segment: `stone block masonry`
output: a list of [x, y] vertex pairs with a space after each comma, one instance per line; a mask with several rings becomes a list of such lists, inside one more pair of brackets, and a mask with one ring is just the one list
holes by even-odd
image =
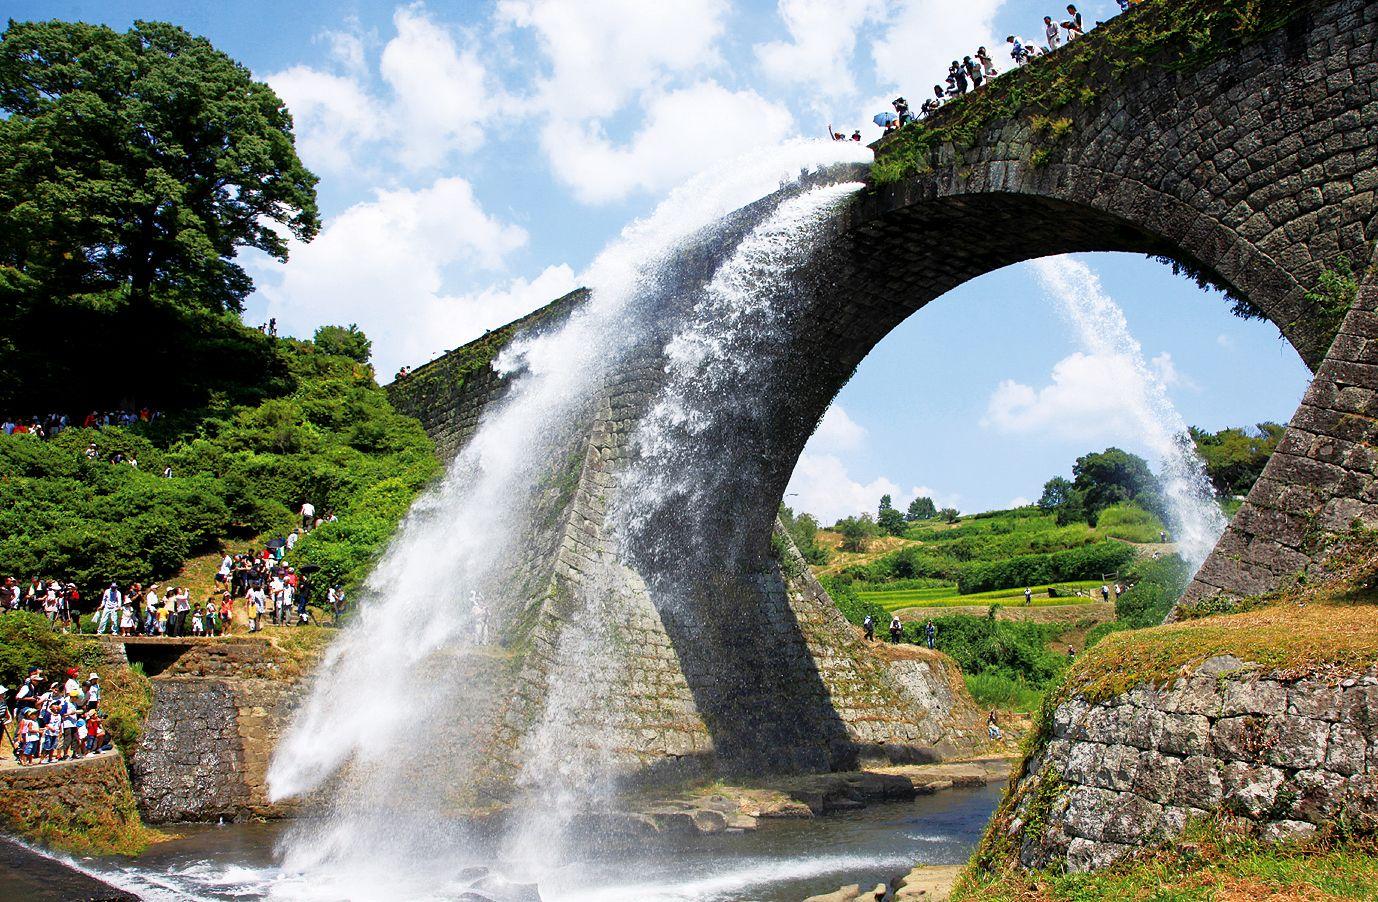
[[[769, 342], [770, 365], [723, 404], [731, 414], [684, 466], [713, 489], [689, 510], [668, 512], [661, 532], [704, 539], [668, 555], [652, 541], [637, 543], [626, 560], [610, 545], [608, 521], [619, 476], [637, 461], [632, 438], [665, 379], [665, 327], [652, 329], [590, 400], [585, 441], [569, 445], [578, 461], [576, 488], [540, 546], [553, 553], [523, 566], [532, 589], [522, 658], [496, 740], [515, 767], [518, 739], [539, 714], [552, 668], [574, 666], [560, 657], [571, 608], [593, 587], [620, 606], [630, 685], [615, 674], [594, 674], [589, 685], [630, 700], [611, 728], [624, 761], [643, 770], [738, 767], [805, 770], [836, 766], [867, 749], [924, 748], [935, 719], [920, 714], [848, 644], [845, 627], [819, 619], [816, 595], [770, 556], [774, 514], [802, 449], [834, 397], [876, 343], [914, 312], [959, 284], [1012, 263], [1068, 252], [1120, 251], [1170, 258], [1266, 315], [1319, 376], [1245, 508], [1193, 585], [1188, 599], [1263, 592], [1319, 558], [1315, 532], [1378, 519], [1369, 430], [1378, 383], [1371, 270], [1378, 227], [1378, 56], [1378, 4], [1354, 0], [1304, 0], [1289, 23], [1196, 68], [1157, 65], [1151, 60], [1118, 69], [1060, 110], [1039, 110], [988, 123], [960, 145], [938, 146], [927, 169], [899, 183], [868, 188], [822, 229], [817, 249], [789, 288], [787, 326]], [[416, 372], [468, 372], [449, 387], [411, 380], [390, 387], [395, 403], [416, 413], [447, 454], [457, 450], [504, 385], [470, 366], [480, 349], [470, 346]], [[720, 247], [694, 247], [682, 269], [708, 277], [735, 244], [730, 238], [795, 189], [787, 189], [728, 218]], [[1344, 318], [1317, 292], [1323, 275], [1348, 262], [1364, 285], [1359, 304]], [[682, 322], [695, 286], [690, 279], [646, 317], [657, 325]], [[1063, 117], [1071, 124], [1053, 145], [1036, 128], [1032, 113]], [[1132, 29], [1132, 14], [1105, 27]], [[653, 604], [669, 590], [677, 605]], [[980, 237], [954, 244], [952, 233]], [[774, 644], [763, 656], [759, 636]]]
[[1331, 535], [1347, 533], [1354, 524], [1371, 526], [1378, 522], [1378, 366], [1378, 287], [1370, 286], [1361, 290], [1271, 459], [1218, 544], [1187, 589], [1179, 605], [1193, 607], [1271, 591], [1292, 578], [1316, 567]]
[[[301, 668], [287, 666], [266, 640], [232, 639], [195, 640], [155, 646], [165, 656], [161, 670], [152, 676], [153, 705], [136, 749], [131, 753], [129, 768], [140, 811], [150, 824], [282, 816], [295, 812], [296, 806], [269, 803], [266, 784], [267, 765], [278, 739], [300, 697]], [[150, 652], [155, 644], [134, 642], [129, 650], [131, 659]]]
[[1240, 672], [1245, 664], [1228, 656], [1206, 660], [1194, 673], [1159, 689], [1147, 685], [1097, 703], [1074, 697], [1054, 710], [1050, 737], [1026, 762], [1024, 773], [1011, 791], [1015, 804], [1003, 826], [1017, 845], [1019, 862], [1030, 869], [1061, 868], [1076, 872], [1102, 868], [1144, 847], [1173, 841], [1189, 821], [1222, 811], [1255, 823], [1266, 838], [1303, 839], [1344, 820], [1349, 828], [1364, 832], [1378, 829], [1378, 672], [1370, 671], [1347, 678], [1290, 680]]

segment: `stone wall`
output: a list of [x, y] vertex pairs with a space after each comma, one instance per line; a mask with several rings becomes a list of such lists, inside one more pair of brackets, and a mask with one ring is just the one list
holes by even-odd
[[205, 639], [177, 643], [131, 641], [127, 652], [134, 661], [151, 650], [174, 656], [151, 679], [154, 703], [129, 766], [139, 807], [148, 823], [282, 816], [294, 812], [296, 805], [271, 804], [267, 796], [266, 773], [270, 757], [300, 695], [296, 690], [303, 671], [300, 663], [286, 660], [262, 639]]
[[[641, 768], [813, 769], [843, 765], [868, 748], [923, 748], [933, 722], [848, 644], [845, 626], [823, 619], [813, 586], [800, 585], [770, 552], [774, 515], [799, 454], [834, 397], [874, 345], [911, 314], [959, 284], [1014, 262], [1072, 251], [1123, 251], [1170, 258], [1230, 289], [1275, 323], [1307, 363], [1326, 372], [1271, 469], [1194, 590], [1227, 594], [1259, 591], [1313, 558], [1308, 543], [1296, 541], [1297, 523], [1378, 518], [1378, 504], [1370, 504], [1363, 423], [1378, 373], [1367, 357], [1371, 302], [1349, 316], [1332, 360], [1322, 365], [1336, 322], [1316, 293], [1323, 274], [1349, 261], [1364, 279], [1374, 254], [1378, 116], [1378, 5], [1355, 0], [1306, 0], [1292, 23], [1199, 67], [1141, 66], [1107, 75], [1093, 96], [1051, 112], [1070, 120], [1066, 136], [1050, 149], [1026, 114], [991, 123], [962, 144], [935, 148], [929, 169], [901, 183], [869, 188], [821, 231], [819, 247], [789, 287], [786, 327], [756, 349], [769, 363], [736, 388], [714, 433], [688, 452], [684, 468], [712, 486], [693, 506], [660, 512], [659, 534], [694, 538], [694, 544], [667, 551], [649, 533], [612, 548], [608, 519], [619, 475], [636, 462], [631, 438], [666, 380], [664, 343], [703, 283], [751, 225], [800, 188], [794, 186], [739, 211], [713, 231], [719, 240], [685, 249], [673, 293], [645, 301], [646, 331], [591, 399], [585, 440], [568, 446], [578, 461], [577, 486], [552, 528], [530, 547], [551, 549], [547, 565], [534, 558], [521, 568], [530, 583], [511, 692], [495, 740], [498, 769], [517, 767], [520, 739], [539, 719], [553, 671], [582, 664], [568, 637], [569, 626], [591, 598], [610, 605], [626, 665], [587, 675], [589, 696], [624, 700], [610, 729], [617, 755]], [[472, 372], [473, 349], [457, 351], [425, 370], [442, 373], [448, 359], [467, 374], [453, 392], [416, 382], [391, 386], [396, 404], [415, 411], [446, 452], [456, 451], [501, 387]], [[1083, 38], [1083, 48], [1134, 22], [1128, 15]], [[823, 174], [822, 179], [851, 180], [865, 175], [854, 169]], [[953, 243], [951, 233], [980, 237]]]
[[123, 759], [118, 750], [74, 761], [41, 766], [0, 768], [0, 822], [7, 831], [58, 850], [80, 854], [139, 854], [146, 843]]
[[1047, 743], [1030, 757], [1007, 802], [1011, 810], [993, 829], [1006, 831], [1024, 867], [1083, 871], [1103, 867], [1141, 848], [1174, 841], [1189, 820], [1223, 812], [1255, 823], [1266, 838], [1299, 840], [1344, 818], [1348, 829], [1378, 830], [1378, 671], [1327, 679], [1289, 679], [1261, 674], [1230, 656], [1208, 659], [1192, 673], [1162, 688], [1142, 687], [1094, 704], [1076, 697], [1056, 707]]
[[1271, 459], [1214, 550], [1183, 595], [1180, 605], [1197, 606], [1272, 591], [1293, 576], [1314, 568], [1326, 546], [1326, 536], [1348, 531], [1353, 524], [1378, 524], [1378, 455], [1374, 449], [1378, 442], [1378, 286], [1362, 289]]

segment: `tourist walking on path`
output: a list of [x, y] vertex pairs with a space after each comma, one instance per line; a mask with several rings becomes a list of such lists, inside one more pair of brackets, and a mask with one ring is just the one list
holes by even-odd
[[1024, 606], [1027, 607], [1031, 605], [1032, 597], [1032, 592], [1030, 587], [1026, 587], [1024, 591]]
[[874, 618], [871, 614], [867, 614], [864, 619], [863, 624], [864, 635], [865, 641], [870, 642], [874, 641], [875, 635], [875, 623]]
[[902, 624], [897, 615], [892, 614], [892, 618], [889, 627], [890, 641], [893, 643], [899, 643], [902, 636]]
[[123, 605], [123, 597], [115, 582], [111, 582], [102, 596], [96, 633], [102, 635], [108, 622], [112, 636], [118, 631], [120, 614], [120, 610]]
[[931, 620], [926, 623], [925, 632], [926, 644], [929, 649], [935, 649], [936, 643], [937, 627]]

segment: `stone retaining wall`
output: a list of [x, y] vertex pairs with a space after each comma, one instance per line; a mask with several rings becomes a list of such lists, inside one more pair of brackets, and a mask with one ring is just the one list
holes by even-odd
[[136, 854], [143, 849], [144, 837], [124, 761], [118, 750], [73, 761], [29, 767], [7, 766], [0, 769], [0, 822], [6, 830], [33, 841], [76, 854]]
[[1261, 675], [1229, 656], [1209, 659], [1191, 675], [1162, 688], [1141, 687], [1102, 702], [1091, 703], [1075, 698], [1060, 705], [1053, 714], [1051, 736], [1025, 764], [1023, 775], [1013, 786], [1010, 817], [998, 824], [1016, 844], [1021, 865], [1084, 871], [1106, 866], [1143, 847], [1172, 842], [1190, 819], [1223, 812], [1257, 823], [1265, 836], [1278, 839], [1303, 838], [1344, 818], [1350, 828], [1378, 830], [1378, 671], [1343, 678], [1291, 680]]
[[[139, 806], [147, 823], [160, 823], [282, 816], [294, 812], [300, 803], [274, 804], [267, 799], [266, 774], [269, 759], [300, 695], [296, 690], [300, 677], [295, 668], [287, 666], [265, 641], [244, 639], [206, 639], [181, 644], [182, 654], [151, 680], [154, 701], [138, 745], [130, 756], [130, 772]], [[128, 651], [136, 659], [143, 649]]]

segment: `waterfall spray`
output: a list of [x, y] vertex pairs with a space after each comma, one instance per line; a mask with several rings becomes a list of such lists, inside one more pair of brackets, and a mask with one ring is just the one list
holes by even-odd
[[[670, 195], [648, 218], [632, 224], [593, 262], [583, 278], [592, 295], [560, 327], [515, 341], [494, 364], [511, 381], [505, 400], [488, 412], [439, 485], [417, 502], [361, 593], [360, 615], [333, 644], [271, 762], [268, 781], [274, 799], [319, 792], [328, 816], [297, 828], [286, 842], [284, 866], [289, 872], [327, 873], [356, 899], [431, 896], [446, 883], [434, 869], [437, 837], [445, 836], [447, 870], [472, 862], [472, 836], [456, 835], [455, 796], [481, 766], [482, 749], [469, 748], [454, 723], [487, 701], [472, 671], [488, 652], [475, 648], [489, 624], [474, 621], [488, 612], [519, 611], [530, 600], [514, 597], [511, 574], [538, 517], [531, 490], [546, 475], [606, 374], [647, 334], [650, 298], [665, 297], [679, 289], [670, 261], [681, 244], [712, 228], [716, 221], [804, 173], [830, 165], [863, 161], [865, 150], [843, 142], [798, 141], [739, 160], [694, 179]], [[553, 781], [538, 803], [568, 807], [560, 795], [573, 787], [600, 786], [596, 743], [578, 745], [583, 764], [570, 765], [573, 712], [582, 701], [578, 669], [559, 669], [545, 701], [544, 719], [523, 745], [528, 775]], [[596, 631], [575, 626], [562, 641], [568, 654], [606, 659], [610, 653]]]
[[1170, 400], [1163, 381], [1146, 362], [1140, 343], [1133, 337], [1122, 309], [1104, 290], [1096, 274], [1080, 261], [1065, 256], [1035, 260], [1033, 266], [1045, 288], [1057, 298], [1067, 319], [1072, 323], [1085, 350], [1102, 359], [1120, 358], [1135, 378], [1123, 387], [1127, 401], [1127, 413], [1139, 427], [1138, 437], [1148, 445], [1160, 460], [1160, 475], [1180, 555], [1195, 569], [1201, 565], [1227, 525], [1215, 497], [1203, 463], [1193, 448], [1186, 423]]

